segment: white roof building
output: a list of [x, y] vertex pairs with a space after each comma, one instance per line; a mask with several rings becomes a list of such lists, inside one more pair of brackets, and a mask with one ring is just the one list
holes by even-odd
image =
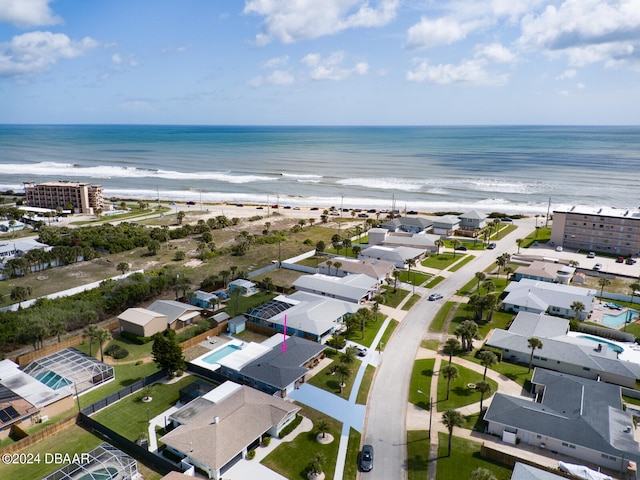
[[363, 274], [355, 274], [342, 277], [336, 277], [320, 274], [304, 275], [293, 282], [293, 287], [297, 290], [355, 303], [360, 303], [373, 297], [378, 292], [378, 281], [375, 279]]

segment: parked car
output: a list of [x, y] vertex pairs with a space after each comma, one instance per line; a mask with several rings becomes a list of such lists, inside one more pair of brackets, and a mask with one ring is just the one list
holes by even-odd
[[310, 210], [313, 211], [318, 211], [319, 209], [319, 207], [311, 207]]
[[636, 260], [632, 258], [630, 258], [630, 257], [626, 259], [626, 264], [631, 265], [635, 264], [636, 262]]
[[508, 217], [502, 217], [501, 220], [503, 222], [512, 222], [513, 220], [512, 218]]
[[624, 263], [625, 260], [624, 257], [620, 256], [618, 256], [616, 260], [616, 263]]
[[466, 246], [462, 245], [460, 246], [455, 247], [455, 250], [462, 251], [466, 251], [469, 249]]
[[366, 213], [358, 213], [357, 217], [358, 216], [360, 218], [369, 218], [369, 215]]
[[496, 248], [496, 243], [492, 243], [494, 242], [490, 243], [489, 244], [487, 248], [491, 250]]
[[599, 263], [596, 263], [593, 268], [593, 270], [598, 271], [600, 271], [602, 267], [603, 266]]
[[194, 205], [196, 204], [195, 201], [187, 201], [186, 204], [192, 206], [190, 205]]
[[374, 453], [372, 445], [364, 445], [360, 454], [358, 464], [360, 470], [366, 472], [373, 470], [373, 461]]
[[295, 206], [294, 205], [293, 210], [300, 210], [300, 207], [299, 206]]
[[330, 215], [335, 216], [339, 216], [340, 214], [341, 213], [335, 210], [334, 210], [330, 212]]
[[418, 213], [417, 211], [411, 210], [406, 213], [409, 215], [417, 215]]
[[362, 357], [366, 356], [368, 352], [367, 348], [363, 347], [356, 347], [357, 352], [358, 356]]
[[286, 209], [290, 209], [293, 208], [289, 205], [286, 205], [282, 208]]
[[587, 258], [595, 258], [596, 255], [595, 252], [589, 252], [587, 256]]
[[256, 209], [261, 210], [263, 210], [263, 207], [262, 206], [258, 206], [257, 208], [256, 206]]
[[443, 298], [443, 295], [439, 293], [433, 293], [429, 295], [428, 300], [431, 301], [435, 301]]

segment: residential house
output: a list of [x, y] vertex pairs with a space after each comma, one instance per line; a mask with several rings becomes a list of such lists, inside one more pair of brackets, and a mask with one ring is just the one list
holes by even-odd
[[208, 292], [200, 290], [196, 290], [193, 294], [193, 296], [190, 300], [192, 305], [207, 309], [213, 309], [220, 302], [218, 301], [219, 297], [214, 293]]
[[407, 247], [395, 247], [395, 248], [383, 246], [373, 246], [364, 250], [361, 254], [362, 257], [371, 259], [388, 261], [394, 264], [396, 268], [403, 269], [407, 260], [409, 259], [413, 259], [417, 262], [424, 257], [425, 251], [422, 249]]
[[515, 312], [524, 311], [536, 313], [548, 313], [559, 316], [574, 317], [575, 313], [571, 307], [576, 301], [584, 304], [584, 311], [580, 312], [579, 317], [582, 321], [592, 313], [597, 291], [580, 287], [523, 278], [521, 281], [509, 283], [505, 289], [507, 295], [503, 300], [503, 310]]
[[515, 281], [519, 281], [524, 278], [538, 281], [556, 283], [569, 284], [576, 270], [574, 267], [553, 262], [548, 262], [536, 260], [527, 266], [518, 268], [514, 274], [513, 277]]
[[485, 345], [502, 351], [502, 360], [523, 364], [529, 364], [532, 352], [528, 340], [533, 337], [540, 339], [543, 345], [541, 349], [535, 349], [531, 365], [591, 379], [598, 379], [602, 381], [633, 388], [640, 377], [640, 366], [635, 363], [618, 359], [618, 352], [605, 343], [599, 343], [577, 336], [568, 336], [569, 320], [551, 316], [526, 312], [519, 312], [508, 330], [495, 329], [487, 339]]
[[487, 216], [474, 210], [472, 210], [463, 214], [459, 216], [460, 222], [460, 229], [465, 230], [476, 231], [485, 228], [487, 219]]
[[33, 249], [41, 249], [45, 251], [49, 251], [53, 248], [48, 245], [29, 238], [23, 238], [12, 240], [6, 239], [0, 243], [0, 259], [8, 259], [16, 257], [21, 257], [29, 251]]
[[142, 337], [150, 337], [157, 333], [165, 330], [168, 325], [167, 317], [163, 314], [143, 308], [129, 308], [118, 316], [119, 326], [119, 332], [127, 332]]
[[368, 230], [369, 242], [369, 246], [384, 246], [392, 248], [397, 247], [409, 247], [431, 252], [437, 251], [436, 242], [441, 236], [429, 234], [422, 232], [418, 233], [412, 232], [397, 231], [395, 232], [389, 231], [383, 228], [377, 228]]
[[411, 217], [405, 216], [403, 217], [396, 217], [385, 222], [380, 225], [380, 228], [384, 229], [390, 232], [398, 232], [419, 233], [426, 232], [432, 229], [433, 225], [432, 220], [424, 217]]
[[248, 280], [242, 279], [237, 279], [230, 282], [229, 285], [230, 292], [239, 292], [239, 294], [248, 296], [253, 294], [257, 292], [256, 284]]
[[[318, 264], [318, 273], [326, 275], [334, 275], [340, 277], [353, 274], [363, 274], [376, 279], [378, 282], [383, 283], [386, 278], [391, 278], [395, 267], [393, 263], [387, 261], [368, 258], [357, 258], [335, 257], [330, 260], [332, 263], [330, 267], [326, 261]], [[337, 270], [332, 264], [336, 262], [342, 263]]]
[[516, 462], [511, 475], [510, 480], [564, 480], [567, 478], [548, 471], [526, 464], [520, 462]]
[[544, 369], [537, 367], [531, 381], [536, 400], [496, 393], [484, 416], [488, 433], [498, 436], [506, 443], [531, 445], [575, 458], [583, 462], [626, 473], [630, 462], [637, 463], [640, 458], [640, 445], [635, 439], [634, 419], [631, 413], [624, 411], [620, 386]]
[[176, 301], [170, 300], [157, 300], [148, 307], [148, 310], [166, 315], [168, 327], [174, 329], [179, 329], [197, 322], [201, 317], [200, 313], [202, 308]]
[[319, 274], [312, 275], [303, 275], [294, 281], [292, 285], [296, 290], [320, 295], [354, 303], [362, 303], [373, 298], [379, 292], [379, 284], [377, 280], [366, 275], [362, 274], [355, 274], [342, 277], [336, 277]]
[[460, 228], [461, 220], [460, 218], [453, 215], [442, 215], [444, 216], [433, 217], [433, 234], [441, 236], [452, 236]]
[[192, 401], [177, 411], [170, 415], [169, 419], [176, 428], [159, 439], [171, 451], [184, 457], [182, 462], [195, 466], [210, 478], [216, 480], [222, 477], [225, 471], [247, 454], [248, 450], [257, 447], [265, 436], [277, 437], [281, 430], [295, 419], [300, 407], [288, 402], [246, 386], [242, 386], [231, 382], [225, 382], [214, 390]]

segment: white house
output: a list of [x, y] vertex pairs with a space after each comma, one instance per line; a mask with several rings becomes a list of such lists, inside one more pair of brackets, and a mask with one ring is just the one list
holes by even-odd
[[366, 275], [362, 274], [355, 274], [342, 277], [337, 277], [320, 274], [302, 275], [293, 282], [293, 286], [296, 290], [321, 295], [328, 297], [355, 303], [361, 303], [372, 298], [376, 295], [379, 289], [379, 284], [377, 280]]
[[382, 246], [373, 246], [364, 250], [361, 254], [363, 257], [372, 259], [388, 261], [394, 264], [398, 268], [404, 268], [407, 259], [413, 259], [417, 261], [423, 257], [425, 252], [424, 249], [413, 248], [409, 247], [396, 247], [394, 248]]

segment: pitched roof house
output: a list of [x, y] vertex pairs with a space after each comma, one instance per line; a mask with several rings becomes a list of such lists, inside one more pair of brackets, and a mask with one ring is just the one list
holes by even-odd
[[368, 258], [357, 258], [335, 257], [329, 261], [333, 262], [337, 261], [341, 263], [340, 268], [336, 270], [333, 265], [329, 266], [326, 261], [318, 264], [318, 273], [328, 275], [333, 275], [341, 277], [346, 275], [355, 274], [363, 274], [376, 279], [382, 283], [386, 278], [390, 278], [395, 267], [393, 263], [387, 261]]
[[372, 298], [378, 291], [379, 282], [375, 279], [363, 274], [355, 274], [342, 277], [336, 277], [319, 274], [312, 275], [303, 275], [294, 281], [292, 285], [296, 290], [306, 292], [355, 303], [361, 303]]

